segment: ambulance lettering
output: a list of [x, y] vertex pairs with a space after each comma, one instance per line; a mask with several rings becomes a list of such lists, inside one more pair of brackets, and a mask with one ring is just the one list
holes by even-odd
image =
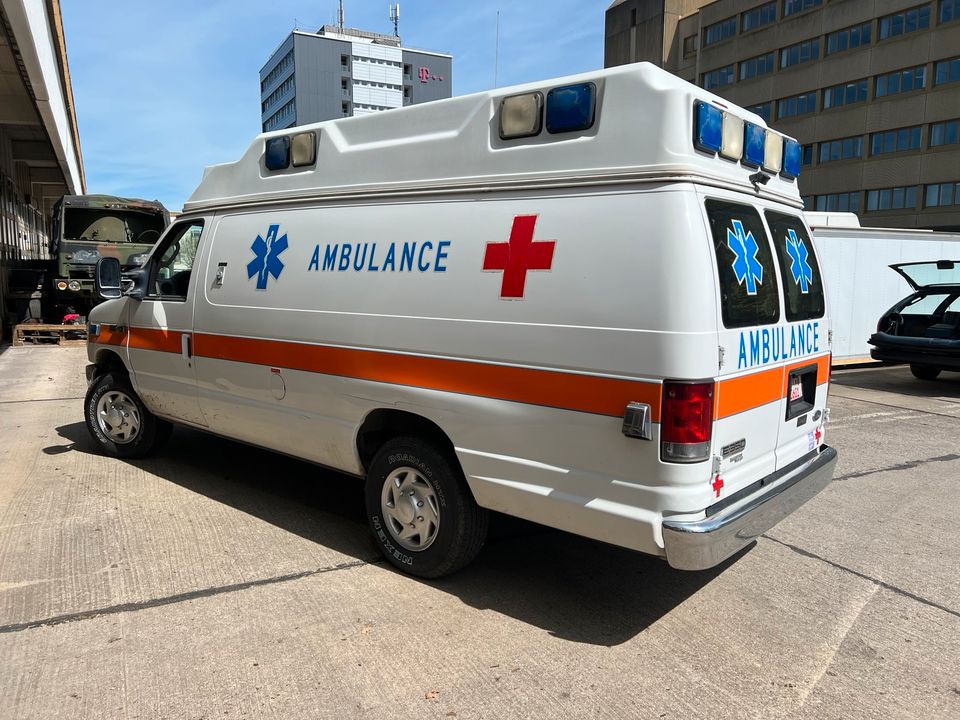
[[777, 362], [785, 361], [820, 352], [820, 321], [812, 321], [793, 325], [740, 331], [739, 338], [738, 369], [751, 368]]
[[352, 270], [356, 272], [445, 272], [451, 241], [442, 240], [435, 243], [431, 241], [396, 243], [343, 243], [316, 245], [308, 265], [308, 271], [343, 272]]

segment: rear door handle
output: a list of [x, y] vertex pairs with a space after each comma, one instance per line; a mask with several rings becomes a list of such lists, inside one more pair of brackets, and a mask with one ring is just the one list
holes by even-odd
[[188, 361], [192, 358], [191, 337], [189, 334], [184, 333], [181, 337], [181, 349], [184, 359]]

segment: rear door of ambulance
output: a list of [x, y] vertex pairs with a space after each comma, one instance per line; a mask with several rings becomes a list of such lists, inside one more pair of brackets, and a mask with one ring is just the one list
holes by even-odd
[[[716, 190], [702, 193], [704, 215], [708, 226], [716, 268], [719, 340], [711, 487], [715, 503], [759, 489], [759, 481], [808, 454], [822, 441], [822, 427], [813, 445], [816, 429], [822, 425], [826, 399], [826, 383], [829, 366], [827, 343], [823, 293], [812, 245], [799, 212], [781, 205], [760, 201], [739, 193]], [[794, 283], [794, 270], [801, 270], [800, 281]]]

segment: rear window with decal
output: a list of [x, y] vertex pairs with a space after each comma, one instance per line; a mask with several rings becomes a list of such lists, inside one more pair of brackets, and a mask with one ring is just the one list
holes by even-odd
[[752, 206], [717, 200], [706, 200], [706, 207], [714, 243], [720, 284], [722, 317], [725, 327], [734, 328], [776, 323], [779, 318], [779, 295], [776, 281], [772, 254], [767, 235], [759, 214]]
[[811, 240], [801, 220], [797, 217], [766, 210], [765, 215], [769, 226], [778, 257], [785, 291], [785, 318], [790, 322], [824, 317], [825, 308], [821, 277]]

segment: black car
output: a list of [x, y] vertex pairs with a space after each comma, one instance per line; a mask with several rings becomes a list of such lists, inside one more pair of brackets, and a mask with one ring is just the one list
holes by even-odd
[[934, 262], [917, 262], [896, 264], [889, 266], [905, 278], [915, 291], [883, 314], [878, 323], [877, 332], [870, 337], [871, 357], [880, 361], [909, 363], [913, 374], [919, 379], [934, 380], [944, 370], [960, 371], [960, 261], [941, 260]]

